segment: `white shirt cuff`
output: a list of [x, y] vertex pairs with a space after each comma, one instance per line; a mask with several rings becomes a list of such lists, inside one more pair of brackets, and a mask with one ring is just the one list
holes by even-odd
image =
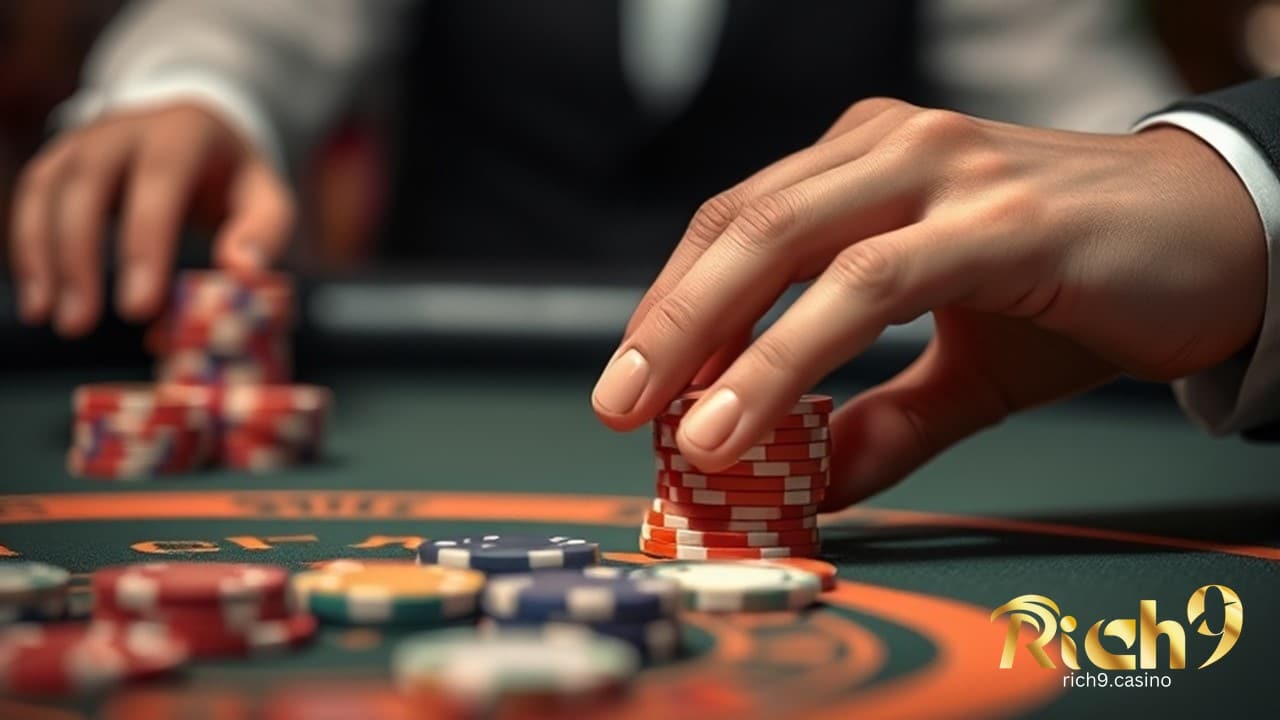
[[218, 74], [196, 68], [170, 68], [151, 76], [128, 78], [114, 87], [105, 89], [84, 88], [55, 109], [53, 119], [60, 126], [80, 126], [113, 111], [147, 108], [178, 102], [195, 103], [216, 114], [228, 123], [265, 156], [282, 174], [287, 176], [287, 168], [278, 134], [259, 103], [250, 93]]
[[1217, 151], [1239, 177], [1255, 203], [1265, 233], [1268, 257], [1268, 289], [1261, 330], [1251, 355], [1244, 353], [1215, 367], [1174, 383], [1175, 394], [1186, 413], [1214, 434], [1234, 433], [1257, 427], [1280, 417], [1280, 181], [1265, 155], [1251, 139], [1231, 125], [1212, 116], [1192, 111], [1174, 111], [1147, 117], [1134, 128], [1138, 131], [1160, 125], [1175, 126], [1194, 134]]

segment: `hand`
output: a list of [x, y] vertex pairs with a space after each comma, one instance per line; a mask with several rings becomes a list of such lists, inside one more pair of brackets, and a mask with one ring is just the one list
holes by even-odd
[[[1247, 191], [1219, 155], [1193, 135], [1171, 127], [1122, 136], [1081, 134], [1020, 127], [879, 99], [856, 103], [816, 145], [781, 160], [704, 204], [628, 324], [624, 339], [593, 393], [593, 406], [605, 425], [625, 431], [648, 421], [698, 373], [714, 382], [685, 418], [676, 439], [682, 453], [706, 472], [726, 467], [828, 372], [864, 351], [886, 327], [933, 311], [937, 331], [927, 350], [903, 373], [847, 402], [832, 418], [832, 489], [824, 510], [836, 510], [895, 483], [944, 448], [1016, 411], [1082, 391], [1124, 373], [1150, 379], [1170, 380], [1213, 366], [1249, 345], [1260, 327], [1266, 291], [1266, 248], [1260, 221]], [[741, 351], [734, 338], [743, 336], [789, 285], [812, 279], [813, 283], [777, 322]]]
[[57, 138], [27, 165], [18, 184], [11, 223], [11, 250], [22, 320], [33, 325], [51, 320], [59, 332], [71, 337], [89, 332], [103, 311], [101, 249], [107, 220], [119, 195], [121, 232], [116, 254], [120, 277], [116, 305], [125, 318], [144, 321], [163, 306], [181, 226], [190, 211], [203, 211], [222, 220], [214, 242], [214, 263], [227, 268], [249, 270], [264, 267], [282, 251], [293, 224], [294, 204], [290, 191], [268, 162], [217, 116], [191, 105], [176, 105], [154, 110], [113, 116]]

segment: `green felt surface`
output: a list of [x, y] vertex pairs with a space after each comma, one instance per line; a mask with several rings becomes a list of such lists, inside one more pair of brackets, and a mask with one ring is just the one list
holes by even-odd
[[[882, 526], [850, 519], [824, 527], [824, 553], [845, 579], [961, 601], [989, 610], [1017, 595], [1033, 592], [1051, 597], [1082, 620], [1136, 616], [1139, 599], [1157, 599], [1161, 616], [1182, 620], [1187, 596], [1202, 584], [1223, 584], [1237, 590], [1245, 607], [1242, 640], [1227, 658], [1210, 669], [1172, 671], [1172, 688], [1065, 690], [1034, 714], [1062, 716], [1159, 712], [1174, 717], [1211, 713], [1227, 698], [1246, 707], [1275, 706], [1268, 679], [1280, 655], [1280, 563], [1255, 557], [1118, 539], [1092, 539], [1048, 532], [1008, 532], [935, 518], [1006, 518], [1060, 526], [1112, 529], [1139, 534], [1258, 546], [1280, 547], [1280, 446], [1257, 446], [1205, 436], [1167, 404], [1154, 407], [1092, 397], [1021, 415], [945, 454], [904, 483], [867, 503], [868, 508], [921, 511], [919, 522]], [[635, 551], [635, 526], [566, 522], [550, 526], [536, 522], [397, 519], [392, 512], [373, 517], [311, 518], [304, 512], [257, 513], [244, 519], [156, 519], [100, 521], [12, 522], [5, 516], [23, 496], [91, 492], [132, 493], [169, 492], [356, 491], [377, 499], [380, 491], [483, 492], [646, 497], [653, 485], [648, 432], [617, 435], [598, 425], [589, 409], [588, 392], [594, 378], [570, 373], [472, 374], [459, 372], [347, 371], [311, 378], [332, 385], [338, 398], [328, 459], [319, 466], [263, 477], [216, 471], [185, 478], [128, 485], [67, 478], [62, 466], [71, 389], [84, 375], [43, 373], [0, 376], [0, 541], [9, 550], [84, 573], [107, 563], [153, 559], [133, 546], [137, 542], [198, 543], [221, 559], [280, 562], [295, 567], [310, 560], [363, 554], [352, 547], [374, 534], [448, 535], [484, 530], [576, 534], [598, 540], [607, 551]], [[389, 642], [355, 652], [326, 634], [318, 645], [297, 656], [257, 663], [217, 662], [197, 669], [194, 681], [262, 684], [265, 678], [313, 673], [323, 667], [373, 677], [384, 671]], [[911, 674], [933, 661], [934, 647], [909, 628], [868, 615], [855, 618], [890, 647], [876, 680]], [[268, 551], [245, 551], [228, 537], [315, 534], [313, 542], [279, 544]], [[1188, 655], [1203, 660], [1205, 647], [1190, 639]], [[698, 653], [714, 642], [691, 630]], [[364, 554], [378, 557], [403, 552], [391, 548]], [[993, 668], [1001, 649], [988, 653]], [[829, 388], [843, 398], [850, 390]]]

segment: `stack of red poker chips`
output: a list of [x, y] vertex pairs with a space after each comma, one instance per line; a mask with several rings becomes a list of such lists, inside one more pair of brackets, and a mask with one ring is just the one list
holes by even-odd
[[281, 273], [264, 273], [248, 276], [212, 271], [182, 273], [178, 278], [166, 330], [166, 352], [157, 369], [160, 381], [218, 385], [233, 383], [275, 384], [286, 383], [293, 379], [289, 337], [294, 319], [293, 307], [294, 291], [292, 281]]
[[264, 564], [179, 562], [175, 563], [149, 563], [108, 567], [93, 573], [94, 622], [124, 626], [135, 623], [160, 624], [182, 639], [194, 658], [253, 655], [299, 647], [311, 639], [318, 625], [313, 615], [292, 611], [287, 600], [288, 572], [282, 567]]
[[153, 336], [164, 353], [158, 365], [160, 384], [102, 384], [81, 386], [76, 392], [73, 444], [66, 461], [72, 475], [105, 478], [137, 478], [194, 471], [214, 460], [234, 469], [266, 471], [315, 460], [321, 454], [327, 414], [333, 402], [328, 389], [291, 383], [289, 332], [293, 318], [293, 284], [286, 276], [272, 272], [247, 277], [225, 272], [185, 272], [177, 279], [172, 311]]
[[192, 472], [207, 463], [215, 448], [216, 428], [210, 391], [200, 387], [162, 386], [138, 383], [101, 383], [79, 386], [73, 396], [73, 443], [67, 454], [68, 471], [77, 476], [113, 479], [131, 479], [157, 475]]
[[769, 433], [742, 454], [735, 463], [715, 473], [703, 473], [680, 454], [676, 441], [680, 421], [703, 394], [695, 389], [676, 399], [653, 423], [653, 439], [657, 468], [657, 496], [641, 527], [640, 550], [652, 556], [688, 560], [726, 560], [816, 556], [821, 548], [816, 519], [819, 504], [824, 500], [829, 480], [830, 445], [829, 416], [833, 408], [832, 397], [821, 395], [804, 395]]
[[121, 684], [157, 677], [181, 667], [189, 658], [187, 644], [163, 625], [152, 623], [66, 623], [47, 624], [19, 623], [0, 627], [0, 696], [67, 696], [101, 694]]
[[261, 472], [315, 460], [322, 454], [327, 415], [332, 404], [332, 392], [320, 386], [295, 384], [291, 385], [244, 385], [228, 386], [219, 390], [218, 411], [221, 432], [220, 459], [228, 467]]

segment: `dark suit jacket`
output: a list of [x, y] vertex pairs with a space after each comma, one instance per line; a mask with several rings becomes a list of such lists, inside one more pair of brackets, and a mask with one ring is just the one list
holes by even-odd
[[605, 0], [559, 0], [553, 3], [512, 3], [505, 0], [448, 0], [430, 3], [411, 63], [393, 211], [386, 241], [390, 251], [435, 263], [441, 256], [467, 264], [498, 257], [543, 278], [565, 267], [592, 267], [636, 281], [648, 281], [671, 250], [699, 203], [780, 157], [810, 144], [855, 100], [880, 94], [923, 101], [918, 67], [916, 3], [900, 0], [807, 3], [732, 0], [709, 76], [692, 101], [673, 117], [655, 117], [630, 95], [620, 62], [618, 3]]

